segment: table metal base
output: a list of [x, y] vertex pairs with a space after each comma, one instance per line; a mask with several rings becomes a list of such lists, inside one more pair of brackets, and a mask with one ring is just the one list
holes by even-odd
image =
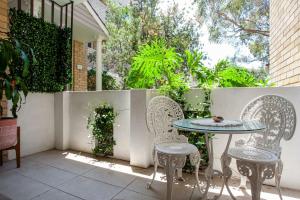
[[232, 134], [229, 134], [229, 136], [226, 147], [221, 157], [221, 161], [222, 171], [216, 170], [213, 167], [214, 158], [213, 151], [213, 141], [211, 137], [210, 138], [208, 133], [205, 133], [205, 137], [208, 154], [209, 159], [208, 163], [208, 167], [205, 170], [205, 174], [204, 172], [205, 178], [206, 186], [199, 189], [199, 190], [201, 194], [201, 199], [206, 200], [207, 198], [208, 191], [210, 187], [212, 178], [215, 176], [222, 177], [222, 184], [221, 189], [219, 194], [213, 197], [214, 200], [216, 200], [220, 198], [223, 192], [225, 186], [228, 191], [230, 195], [233, 200], [237, 200], [236, 199], [233, 195], [229, 187], [228, 182], [232, 175], [232, 170], [230, 169], [231, 157], [228, 156], [228, 151], [232, 138]]

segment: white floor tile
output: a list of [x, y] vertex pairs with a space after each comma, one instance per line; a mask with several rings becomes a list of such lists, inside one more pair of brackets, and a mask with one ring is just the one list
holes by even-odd
[[88, 200], [109, 200], [117, 194], [122, 190], [122, 188], [115, 186], [114, 186], [97, 181], [93, 180], [83, 177], [78, 177], [70, 181], [68, 181], [62, 185], [58, 186], [59, 189], [66, 192], [67, 193], [72, 194], [81, 198]]

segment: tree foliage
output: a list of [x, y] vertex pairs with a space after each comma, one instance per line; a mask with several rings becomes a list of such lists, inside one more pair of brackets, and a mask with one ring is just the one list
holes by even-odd
[[[120, 89], [120, 87], [115, 78], [109, 74], [108, 73], [107, 71], [103, 71], [102, 74], [102, 90], [116, 90]], [[88, 70], [88, 74], [87, 85], [89, 91], [95, 91], [96, 89], [96, 71], [93, 67], [92, 69]]]
[[[182, 53], [187, 49], [193, 49], [199, 45], [199, 37], [196, 25], [192, 22], [188, 21], [186, 22], [183, 18], [184, 13], [180, 11], [176, 5], [172, 7], [166, 12], [162, 13], [158, 8], [159, 0], [137, 0], [126, 6], [120, 6], [112, 2], [108, 3], [109, 12], [107, 18], [107, 26], [110, 36], [105, 45], [104, 66], [107, 70], [111, 70], [118, 73], [125, 84], [129, 68], [130, 68], [133, 61], [133, 58], [139, 50], [139, 46], [150, 43], [157, 38], [163, 38], [167, 47], [172, 47], [178, 53]], [[126, 87], [124, 83], [122, 88]]]
[[269, 51], [269, 43], [268, 39], [269, 35], [269, 10], [270, 0], [257, 0], [253, 1], [243, 0], [196, 0], [198, 3], [200, 21], [206, 23], [208, 27], [210, 35], [210, 40], [218, 42], [225, 41], [229, 41], [236, 45], [244, 44], [248, 46], [249, 50], [256, 59], [265, 63], [268, 63]]
[[177, 54], [174, 48], [168, 48], [163, 40], [156, 40], [150, 44], [142, 45], [137, 55], [133, 57], [133, 61], [131, 69], [129, 73], [128, 80], [128, 86], [135, 88], [159, 88], [166, 85], [174, 87], [178, 87], [180, 85], [187, 85], [183, 80], [183, 73], [178, 73], [182, 63], [182, 59], [179, 54]]
[[198, 86], [203, 87], [203, 86], [208, 87], [264, 87], [272, 85], [267, 77], [261, 75], [263, 72], [255, 70], [251, 71], [246, 68], [238, 66], [228, 60], [222, 60], [217, 63], [213, 69], [210, 69], [204, 66], [197, 73]]

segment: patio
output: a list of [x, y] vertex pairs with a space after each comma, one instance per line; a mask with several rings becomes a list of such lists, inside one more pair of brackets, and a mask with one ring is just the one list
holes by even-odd
[[[114, 159], [104, 158], [96, 158], [89, 154], [72, 151], [68, 151], [50, 150], [22, 158], [22, 167], [19, 169], [15, 169], [15, 161], [7, 161], [0, 169], [0, 194], [4, 195], [14, 200], [20, 199], [49, 200], [53, 199], [68, 200], [82, 199], [91, 200], [96, 199], [107, 200], [111, 199], [120, 200], [145, 200], [164, 199], [166, 188], [164, 173], [160, 173], [151, 191], [146, 189], [146, 184], [151, 178], [153, 168], [145, 169], [129, 166], [129, 162]], [[192, 175], [188, 174], [184, 174], [185, 182], [175, 182], [174, 199], [197, 199], [199, 196], [197, 189], [194, 189], [194, 179]], [[237, 188], [238, 181], [234, 180], [231, 183], [232, 190], [237, 198], [245, 200], [251, 199], [250, 190], [243, 191]], [[274, 187], [270, 186], [263, 186], [262, 199], [279, 199]], [[282, 192], [285, 200], [292, 200], [300, 198], [300, 191], [282, 188]], [[211, 197], [219, 191], [219, 180], [215, 179], [214, 182], [215, 186], [210, 189], [209, 196]], [[226, 189], [221, 199], [230, 199]]]
[[[18, 85], [13, 75], [14, 70], [3, 69], [3, 73], [13, 77], [2, 83], [8, 102], [3, 100], [3, 116], [11, 116], [9, 108], [19, 102], [22, 106], [15, 121], [14, 128], [19, 127], [15, 146], [1, 149], [1, 157], [3, 150], [4, 165], [0, 167], [0, 200], [27, 200], [31, 199], [62, 200], [66, 199], [101, 200], [144, 200], [165, 199], [167, 191], [167, 177], [161, 167], [150, 190], [146, 188], [153, 175], [153, 167], [157, 162], [153, 148], [157, 141], [148, 123], [148, 110], [151, 101], [161, 94], [163, 86], [169, 86], [174, 91], [180, 93], [175, 99], [179, 97], [185, 100], [179, 109], [201, 113], [197, 118], [207, 118], [213, 116], [230, 121], [240, 119], [246, 105], [258, 97], [268, 95], [282, 97], [292, 104], [290, 112], [279, 112], [285, 114], [284, 123], [277, 124], [292, 124], [289, 129], [277, 128], [280, 132], [279, 136], [284, 138], [280, 144], [281, 149], [277, 152], [276, 168], [261, 175], [271, 178], [264, 182], [260, 198], [253, 193], [253, 199], [273, 200], [279, 198], [275, 185], [280, 182], [284, 200], [300, 199], [300, 159], [299, 155], [300, 133], [300, 89], [298, 45], [296, 45], [298, 32], [288, 37], [296, 44], [278, 43], [285, 49], [281, 54], [281, 49], [277, 50], [277, 30], [271, 30], [270, 45], [271, 50], [270, 67], [271, 82], [267, 78], [260, 80], [248, 71], [245, 79], [255, 77], [254, 83], [236, 83], [227, 85], [230, 81], [221, 84], [220, 80], [226, 80], [226, 73], [222, 74], [215, 65], [212, 69], [202, 66], [202, 52], [195, 53], [187, 51], [178, 53], [171, 47], [165, 46], [164, 42], [152, 41], [150, 46], [155, 50], [156, 46], [169, 51], [179, 63], [168, 69], [163, 60], [158, 59], [154, 65], [147, 68], [143, 64], [149, 56], [143, 57], [144, 53], [135, 52], [143, 61], [129, 66], [142, 66], [146, 69], [162, 68], [160, 80], [155, 77], [154, 85], [140, 85], [140, 80], [127, 81], [127, 87], [116, 87], [112, 90], [102, 86], [104, 82], [102, 72], [105, 65], [104, 58], [106, 52], [103, 48], [113, 36], [108, 34], [106, 16], [107, 5], [100, 0], [80, 0], [76, 1], [60, 0], [28, 0], [23, 2], [15, 0], [0, 0], [0, 38], [16, 34], [15, 38], [25, 44], [32, 41], [21, 41], [25, 38], [36, 38], [32, 44], [27, 44], [39, 55], [33, 72], [43, 72], [43, 77], [38, 73], [33, 73], [26, 77], [25, 63], [29, 60], [21, 56], [24, 70], [21, 77], [29, 83], [28, 88]], [[240, 165], [233, 160], [224, 165], [229, 147], [233, 147], [238, 140], [248, 138], [250, 132], [259, 131], [259, 129], [247, 129], [235, 132], [231, 142], [232, 132], [226, 131], [227, 135], [214, 132], [202, 132], [198, 129], [198, 134], [214, 134], [211, 140], [205, 138], [206, 144], [198, 137], [192, 145], [203, 145], [183, 156], [200, 152], [202, 160], [209, 156], [208, 166], [204, 177], [204, 171], [200, 171], [200, 180], [204, 180], [215, 172], [211, 169], [222, 170], [224, 177], [228, 179], [233, 195], [239, 200], [252, 200], [249, 181], [246, 190], [239, 189], [240, 179]], [[174, 180], [173, 199], [183, 200], [188, 199], [202, 199], [196, 185], [194, 174], [184, 173], [184, 181]], [[90, 126], [90, 118], [97, 110], [96, 105], [110, 105], [110, 114], [115, 115], [110, 123], [98, 124], [94, 130]], [[93, 91], [87, 91], [89, 66], [86, 53], [90, 51], [94, 52], [95, 61], [94, 87]], [[208, 198], [212, 198], [221, 191], [222, 180], [218, 177], [214, 177], [208, 191]], [[197, 72], [206, 72], [205, 76], [187, 74], [178, 72], [186, 67], [190, 68], [188, 60], [198, 60], [196, 64]], [[240, 73], [246, 72], [229, 62], [221, 61], [224, 65], [224, 72], [240, 69]], [[28, 11], [29, 15], [25, 13], [11, 20], [17, 11], [8, 9], [16, 7]], [[33, 28], [35, 24], [46, 25], [49, 29], [42, 28], [38, 38]], [[25, 95], [29, 92], [24, 106], [19, 94], [15, 92], [16, 88]], [[151, 81], [151, 77], [133, 73], [132, 77]], [[281, 74], [274, 66], [292, 70], [289, 74]], [[225, 188], [220, 199], [233, 199]], [[15, 58], [5, 59], [8, 69], [21, 66], [7, 62]], [[180, 169], [183, 167], [173, 167], [170, 156], [164, 167]], [[99, 136], [108, 135], [109, 143], [99, 141]], [[279, 86], [284, 85], [297, 87], [269, 87], [272, 82]], [[252, 188], [260, 188], [259, 181], [253, 181]], [[105, 153], [95, 151], [98, 147], [110, 151]], [[184, 85], [190, 89], [183, 94], [180, 92]], [[185, 133], [191, 144], [193, 134]], [[111, 155], [111, 157], [95, 157], [92, 153], [100, 155]], [[18, 164], [21, 156], [21, 168], [16, 168], [16, 156]], [[53, 37], [52, 29], [59, 33], [59, 37]], [[156, 58], [164, 57], [159, 53], [152, 56]], [[206, 87], [209, 82], [212, 89], [208, 92]], [[212, 80], [206, 80], [208, 75], [213, 75]], [[15, 99], [9, 99], [12, 90]], [[257, 177], [255, 172], [251, 171], [251, 177]], [[201, 148], [209, 149], [207, 155]], [[16, 117], [15, 108], [11, 114]], [[259, 174], [260, 167], [254, 167]], [[282, 66], [278, 62], [288, 65], [288, 67]], [[123, 80], [131, 80], [129, 75]], [[280, 118], [272, 114], [272, 119]], [[199, 166], [200, 158], [194, 166]], [[24, 15], [28, 21], [23, 23]], [[278, 6], [274, 3], [271, 10]], [[25, 37], [19, 33], [28, 33]], [[28, 50], [30, 58], [33, 52]], [[194, 55], [191, 59], [187, 59], [189, 55]], [[281, 104], [280, 109], [288, 104]], [[283, 168], [281, 177], [281, 160]], [[167, 120], [173, 115], [168, 114]], [[27, 25], [21, 28], [19, 24]], [[240, 75], [230, 75], [234, 78]], [[181, 75], [172, 77], [171, 74]], [[169, 184], [171, 179], [168, 173]], [[200, 169], [204, 168], [200, 163]]]

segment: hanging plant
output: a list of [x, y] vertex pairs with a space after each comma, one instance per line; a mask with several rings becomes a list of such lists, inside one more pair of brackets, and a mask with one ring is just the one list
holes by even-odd
[[113, 137], [113, 125], [115, 121], [117, 114], [114, 112], [113, 107], [105, 103], [106, 104], [102, 104], [98, 105], [90, 115], [88, 119], [88, 123], [87, 128], [91, 130], [91, 135], [95, 143], [95, 147], [92, 149], [94, 154], [98, 155], [107, 156], [112, 156], [113, 154], [113, 147], [116, 143]]

